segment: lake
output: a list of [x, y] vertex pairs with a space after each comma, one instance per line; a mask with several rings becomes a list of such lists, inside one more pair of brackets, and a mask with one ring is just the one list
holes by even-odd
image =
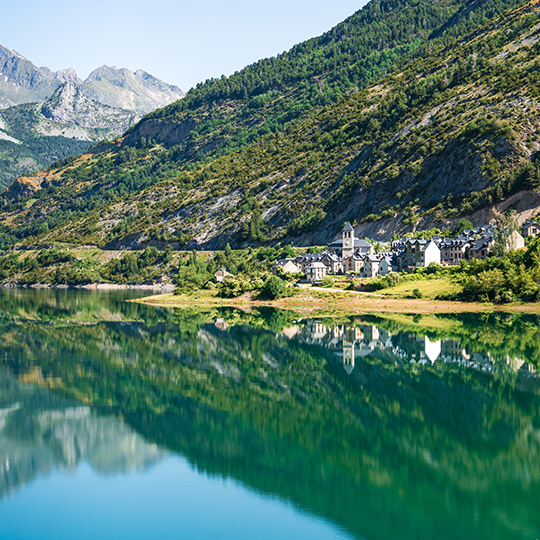
[[296, 314], [263, 307], [246, 312], [237, 309], [179, 310], [150, 307], [126, 301], [140, 293], [61, 290], [1, 290], [0, 295], [0, 536], [2, 540], [97, 538], [298, 539], [535, 539], [540, 537], [540, 377], [540, 317], [533, 315], [493, 313], [428, 316], [402, 314], [353, 316], [336, 319], [305, 319]]

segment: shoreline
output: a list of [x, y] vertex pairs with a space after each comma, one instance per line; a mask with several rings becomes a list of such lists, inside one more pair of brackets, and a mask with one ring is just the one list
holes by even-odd
[[74, 284], [56, 284], [38, 283], [30, 284], [9, 282], [11, 283], [0, 283], [0, 287], [10, 289], [69, 289], [102, 290], [136, 290], [151, 291], [167, 293], [172, 293], [175, 287], [171, 284], [125, 284], [103, 283], [95, 283], [72, 285]]
[[427, 314], [440, 314], [486, 312], [506, 312], [540, 314], [540, 304], [520, 304], [514, 303], [501, 305], [419, 299], [400, 299], [385, 297], [364, 296], [361, 292], [356, 296], [350, 296], [346, 298], [325, 298], [315, 297], [308, 293], [297, 296], [269, 301], [256, 300], [246, 296], [235, 299], [224, 299], [215, 297], [203, 298], [195, 295], [191, 296], [178, 296], [169, 293], [140, 298], [132, 301], [154, 306], [178, 308], [204, 308], [231, 307], [246, 310], [253, 308], [268, 307], [298, 312], [304, 315], [312, 316], [333, 314], [350, 315], [365, 313], [404, 313]]

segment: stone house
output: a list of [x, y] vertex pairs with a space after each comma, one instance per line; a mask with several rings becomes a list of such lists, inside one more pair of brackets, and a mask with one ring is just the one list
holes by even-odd
[[367, 255], [364, 260], [364, 269], [362, 273], [362, 277], [370, 278], [375, 277], [379, 274], [379, 267], [380, 263], [379, 258], [375, 255]]
[[399, 254], [399, 270], [412, 270], [416, 268], [425, 267], [432, 263], [441, 264], [441, 252], [438, 246], [433, 240], [417, 239], [407, 239], [404, 244], [404, 249]]
[[536, 221], [530, 220], [526, 220], [522, 225], [521, 229], [521, 233], [524, 238], [531, 236], [538, 236], [540, 233], [540, 225]]
[[469, 260], [474, 259], [485, 260], [488, 255], [494, 240], [492, 236], [486, 236], [472, 241], [469, 247], [466, 252], [466, 259]]
[[327, 273], [332, 275], [339, 274], [343, 273], [344, 268], [342, 259], [334, 253], [324, 253], [320, 261], [327, 267]]
[[324, 277], [327, 275], [327, 269], [326, 265], [321, 262], [313, 262], [307, 266], [305, 270], [307, 281], [312, 283], [316, 281], [320, 281]]
[[353, 254], [343, 260], [343, 268], [345, 273], [358, 272], [362, 269], [364, 262], [364, 258]]
[[394, 271], [395, 266], [396, 266], [394, 261], [393, 260], [391, 255], [386, 255], [381, 258], [379, 266], [379, 275], [383, 276], [387, 275], [391, 272]]
[[278, 268], [281, 267], [285, 273], [301, 273], [301, 267], [295, 263], [295, 259], [280, 259], [275, 262], [271, 269], [274, 274], [276, 274]]
[[465, 237], [461, 237], [456, 239], [452, 238], [448, 239], [443, 239], [439, 244], [441, 254], [440, 257], [441, 264], [450, 266], [451, 265], [460, 265], [461, 260], [465, 259], [465, 255], [472, 241]]

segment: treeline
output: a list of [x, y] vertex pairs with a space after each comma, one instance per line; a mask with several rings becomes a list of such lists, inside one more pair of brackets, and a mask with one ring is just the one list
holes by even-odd
[[149, 247], [141, 252], [125, 252], [121, 258], [102, 261], [95, 251], [89, 254], [77, 257], [69, 251], [55, 247], [51, 249], [43, 249], [35, 255], [31, 252], [9, 251], [0, 257], [0, 281], [27, 284], [43, 283], [57, 285], [79, 285], [95, 283], [139, 284], [156, 280], [164, 275], [172, 274], [176, 271], [171, 250], [158, 251], [155, 247]]

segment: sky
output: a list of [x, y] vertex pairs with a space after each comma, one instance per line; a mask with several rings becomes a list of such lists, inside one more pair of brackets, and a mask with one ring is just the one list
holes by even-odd
[[38, 0], [18, 1], [9, 0], [2, 7], [2, 30], [0, 34], [0, 43], [15, 50], [38, 66], [45, 66], [55, 71], [72, 66], [83, 80], [92, 70], [102, 65], [124, 67], [133, 71], [142, 69], [170, 84], [175, 84], [185, 91], [208, 78], [229, 75], [262, 58], [276, 55], [307, 39], [320, 35], [363, 7], [368, 0], [273, 0], [269, 1], [239, 0], [220, 1], [214, 0], [108, 0], [96, 0], [86, 3], [63, 0]]

